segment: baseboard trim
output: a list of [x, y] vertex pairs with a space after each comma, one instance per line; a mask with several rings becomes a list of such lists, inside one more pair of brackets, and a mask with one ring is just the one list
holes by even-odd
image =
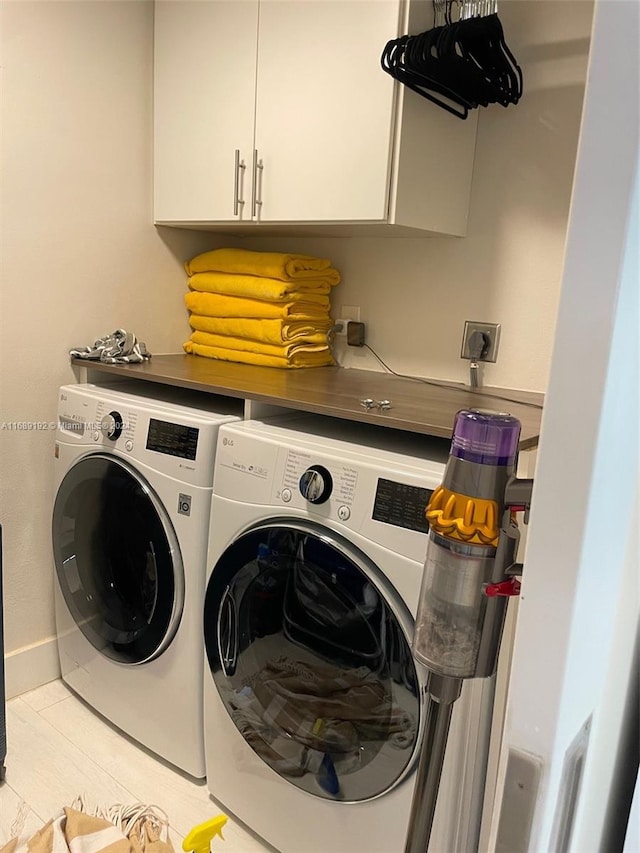
[[37, 643], [27, 646], [5, 655], [5, 686], [7, 700], [61, 677], [56, 638], [52, 637]]

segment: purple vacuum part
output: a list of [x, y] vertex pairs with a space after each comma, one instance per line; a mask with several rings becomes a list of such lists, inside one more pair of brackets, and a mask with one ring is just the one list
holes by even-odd
[[450, 455], [471, 462], [495, 466], [512, 465], [516, 459], [521, 426], [520, 421], [508, 414], [495, 411], [476, 409], [460, 410], [455, 417]]

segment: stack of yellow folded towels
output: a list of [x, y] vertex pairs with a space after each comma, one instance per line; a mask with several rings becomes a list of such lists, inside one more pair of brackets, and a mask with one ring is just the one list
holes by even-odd
[[258, 365], [288, 368], [320, 366], [334, 363], [326, 338], [333, 324], [330, 315], [330, 293], [341, 277], [329, 260], [298, 254], [262, 252], [231, 248], [223, 248], [200, 254], [185, 264], [190, 291], [185, 295], [185, 302], [190, 314], [189, 322], [193, 331], [184, 346], [185, 352], [212, 358]]

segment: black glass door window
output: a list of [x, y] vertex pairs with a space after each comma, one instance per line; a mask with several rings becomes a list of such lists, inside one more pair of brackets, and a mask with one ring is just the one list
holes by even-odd
[[109, 659], [127, 664], [136, 664], [149, 660], [163, 651], [174, 636], [182, 610], [184, 587], [183, 569], [177, 542], [171, 523], [155, 495], [134, 469], [113, 457], [95, 454], [83, 458], [68, 470], [58, 490], [54, 507], [52, 527], [53, 549], [59, 585], [67, 605], [76, 623], [89, 642]]
[[420, 691], [409, 644], [397, 614], [376, 583], [377, 569], [351, 547], [300, 521], [293, 526], [278, 523], [252, 530], [237, 539], [224, 553], [212, 571], [205, 602], [205, 644], [210, 669], [224, 706], [246, 741], [270, 767], [297, 786], [320, 797], [351, 802], [370, 799], [385, 793], [404, 777], [414, 762], [420, 729]]

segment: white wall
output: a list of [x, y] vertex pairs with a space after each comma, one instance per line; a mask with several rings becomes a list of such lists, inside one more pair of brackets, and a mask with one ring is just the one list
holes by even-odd
[[[640, 26], [639, 4], [605, 0], [597, 4], [589, 78], [573, 197], [553, 359], [538, 458], [514, 653], [505, 747], [539, 757], [542, 771], [529, 849], [539, 851], [567, 849], [573, 852], [618, 850], [616, 842], [604, 834], [608, 802], [620, 743], [626, 697], [637, 684], [638, 662], [634, 655], [640, 612], [638, 532], [640, 352], [638, 348], [640, 228], [639, 78], [637, 72]], [[557, 846], [556, 825], [568, 788], [563, 774], [574, 739], [588, 718], [592, 720], [572, 838], [567, 847]]]
[[[171, 232], [168, 246], [153, 228], [151, 167], [152, 4], [140, 2], [21, 2], [2, 2], [2, 270], [0, 301], [0, 422], [55, 420], [58, 385], [75, 380], [66, 353], [71, 346], [89, 343], [120, 326], [135, 331], [153, 352], [176, 350], [184, 329], [183, 272], [178, 260], [199, 248], [204, 237]], [[21, 690], [29, 686], [29, 666], [44, 670], [55, 657], [37, 648], [54, 634], [52, 562], [50, 556], [51, 472], [54, 435], [50, 430], [22, 432], [0, 429], [0, 518], [4, 531], [5, 628], [6, 649], [11, 652], [36, 644], [14, 667], [9, 659], [6, 676], [10, 692], [19, 674]]]
[[[547, 383], [560, 282], [565, 236], [584, 89], [593, 4], [579, 0], [500, 0], [499, 9], [508, 45], [524, 70], [524, 96], [517, 106], [480, 109], [468, 236], [464, 238], [429, 238], [253, 239], [244, 244], [252, 248], [299, 250], [330, 258], [344, 276], [332, 299], [336, 318], [342, 305], [360, 306], [369, 345], [397, 372], [468, 382], [468, 363], [459, 358], [464, 321], [468, 319], [502, 323], [502, 335], [497, 365], [485, 365], [485, 384], [544, 392]], [[366, 350], [347, 350], [344, 365], [379, 370], [377, 362]], [[438, 162], [425, 162], [424, 168], [437, 170]]]

